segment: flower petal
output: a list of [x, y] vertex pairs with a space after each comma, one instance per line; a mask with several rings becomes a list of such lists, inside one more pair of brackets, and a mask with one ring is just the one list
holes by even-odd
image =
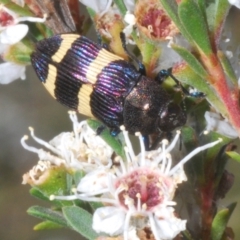
[[228, 121], [224, 119], [217, 113], [206, 111], [204, 116], [206, 120], [207, 125], [206, 128], [207, 131], [215, 131], [225, 136], [230, 138], [234, 138], [238, 137], [237, 131], [234, 129]]
[[1, 64], [0, 65], [0, 84], [8, 84], [15, 80], [19, 79], [20, 77], [23, 81], [26, 78], [25, 73], [26, 66], [20, 65], [10, 62], [6, 62]]
[[93, 219], [93, 229], [97, 232], [102, 232], [106, 233], [110, 235], [117, 235], [123, 232], [124, 223], [125, 219], [125, 213], [121, 210], [118, 209], [120, 208], [112, 207], [101, 207], [103, 208], [99, 208], [94, 212]]
[[83, 177], [78, 185], [77, 190], [82, 193], [85, 193], [91, 195], [102, 190], [107, 188], [107, 180], [108, 172], [105, 170], [97, 169], [89, 173]]
[[[10, 45], [8, 44], [1, 44], [0, 42], [0, 55], [3, 55], [8, 49]], [[1, 56], [2, 58], [4, 57], [2, 56]], [[0, 33], [0, 35], [1, 35], [1, 34]]]
[[162, 239], [171, 239], [175, 238], [177, 234], [178, 234], [186, 229], [186, 220], [182, 220], [175, 217], [173, 211], [174, 211], [173, 208], [169, 207], [165, 207], [158, 211], [154, 217], [156, 228], [158, 235], [159, 238]]
[[20, 41], [21, 39], [25, 37], [28, 31], [28, 26], [25, 24], [19, 24], [15, 25], [9, 26], [0, 33], [0, 43], [5, 44], [11, 44], [11, 45], [16, 43]]

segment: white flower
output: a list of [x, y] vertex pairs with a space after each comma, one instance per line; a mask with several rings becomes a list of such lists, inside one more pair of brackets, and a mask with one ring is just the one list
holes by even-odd
[[7, 62], [0, 64], [0, 83], [3, 84], [8, 84], [15, 80], [19, 78], [23, 80], [25, 80], [26, 77], [25, 72], [26, 66], [17, 64], [10, 62]]
[[[94, 212], [93, 219], [93, 229], [97, 232], [103, 232], [112, 236], [119, 235], [123, 235], [124, 240], [129, 240], [129, 233], [137, 229], [143, 229], [146, 227], [150, 227], [156, 240], [165, 239], [173, 239], [179, 233], [186, 229], [186, 220], [181, 220], [174, 215], [174, 210], [172, 206], [176, 205], [173, 199], [177, 185], [186, 179], [183, 166], [191, 157], [200, 152], [215, 145], [222, 140], [219, 140], [195, 149], [172, 168], [172, 159], [169, 152], [174, 148], [179, 138], [180, 132], [178, 131], [172, 143], [168, 146], [168, 141], [164, 139], [161, 143], [161, 148], [146, 153], [142, 137], [138, 132], [141, 149], [140, 155], [135, 155], [127, 132], [122, 128], [124, 137], [126, 144], [125, 150], [126, 158], [126, 163], [118, 156], [120, 167], [114, 166], [110, 169], [95, 171], [87, 174], [81, 180], [74, 195], [70, 196], [51, 196], [51, 200], [56, 199], [68, 200], [79, 199], [87, 201], [95, 201], [102, 202], [105, 206], [99, 208]], [[94, 182], [94, 189], [89, 186], [90, 182]], [[96, 183], [96, 178], [101, 184]]]
[[[0, 54], [4, 60], [4, 55], [8, 53], [9, 48], [23, 39], [26, 35], [28, 31], [28, 26], [25, 24], [19, 24], [19, 22], [27, 21], [34, 22], [44, 22], [46, 18], [24, 17], [20, 17], [15, 13], [2, 5], [0, 5]], [[12, 62], [6, 62], [0, 64], [0, 84], [7, 84], [11, 82], [20, 78], [23, 80], [25, 79], [25, 74], [26, 66], [17, 64]]]
[[232, 5], [237, 6], [235, 7], [240, 8], [240, 0], [228, 0], [228, 2]]
[[136, 23], [136, 19], [134, 15], [135, 14], [133, 14], [129, 11], [127, 11], [124, 17], [124, 21], [128, 24], [127, 25], [123, 30], [124, 35], [125, 34], [127, 42], [131, 44], [135, 44], [135, 42], [130, 39], [130, 34], [131, 36], [134, 27]]
[[212, 112], [206, 111], [204, 116], [206, 120], [207, 125], [206, 127], [206, 131], [216, 131], [216, 132], [225, 136], [229, 138], [236, 138], [238, 137], [238, 133], [237, 132], [227, 120], [222, 118], [220, 115], [220, 114]]
[[44, 161], [48, 161], [55, 165], [59, 166], [63, 164], [67, 167], [76, 170], [83, 170], [87, 172], [91, 171], [97, 168], [99, 165], [108, 168], [112, 163], [111, 157], [113, 152], [113, 150], [88, 126], [86, 121], [81, 122], [79, 123], [75, 112], [69, 111], [70, 118], [73, 123], [73, 132], [64, 132], [52, 139], [49, 143], [37, 138], [34, 134], [33, 128], [30, 128], [31, 135], [34, 140], [52, 152], [52, 154], [42, 149], [37, 149], [37, 148], [28, 146], [26, 143], [27, 136], [24, 136], [21, 141], [24, 148], [30, 151], [38, 154], [39, 160]]
[[28, 26], [25, 24], [19, 24], [19, 22], [23, 22], [27, 21], [32, 22], [41, 22], [43, 23], [46, 19], [46, 15], [44, 18], [28, 17], [20, 17], [14, 12], [7, 8], [2, 5], [0, 5], [0, 44], [14, 44], [18, 42], [24, 37], [25, 37], [28, 31]]

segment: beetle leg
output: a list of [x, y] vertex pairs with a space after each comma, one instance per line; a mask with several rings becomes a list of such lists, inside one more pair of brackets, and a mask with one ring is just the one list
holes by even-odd
[[206, 95], [204, 93], [196, 91], [192, 92], [192, 93], [190, 92], [184, 87], [182, 85], [179, 81], [171, 72], [172, 72], [172, 68], [168, 68], [170, 69], [164, 69], [160, 70], [160, 71], [157, 75], [155, 79], [155, 80], [161, 84], [165, 81], [167, 77], [171, 77], [173, 79], [177, 86], [178, 87], [182, 90], [183, 94], [186, 96], [197, 98], [205, 97]]
[[97, 128], [96, 133], [97, 135], [101, 135], [101, 134], [106, 127], [105, 125], [101, 125], [101, 126]]
[[137, 63], [139, 70], [138, 70], [142, 75], [146, 76], [146, 70], [144, 64], [137, 58], [131, 53], [128, 50], [126, 46], [126, 38], [124, 33], [122, 32], [120, 32], [120, 37], [122, 44], [122, 46], [125, 51], [129, 57], [130, 58]]
[[111, 136], [115, 137], [120, 133], [120, 129], [116, 127], [117, 128], [111, 128], [110, 131]]

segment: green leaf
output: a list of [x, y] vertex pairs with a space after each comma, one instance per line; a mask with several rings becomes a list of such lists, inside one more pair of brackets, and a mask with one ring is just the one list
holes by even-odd
[[27, 36], [31, 39], [35, 38], [37, 42], [45, 38], [51, 37], [53, 34], [50, 28], [48, 28], [45, 24], [41, 23], [38, 23], [26, 22], [29, 28], [28, 34]]
[[204, 136], [206, 142], [212, 142], [218, 140], [220, 138], [223, 140], [218, 144], [211, 148], [210, 148], [207, 150], [206, 159], [215, 159], [219, 154], [220, 149], [225, 145], [229, 143], [232, 140], [222, 135], [212, 131], [212, 132]]
[[22, 7], [16, 4], [10, 0], [0, 0], [1, 5], [2, 4], [9, 9], [21, 16], [34, 16], [34, 15], [29, 9], [27, 4], [26, 3], [24, 7]]
[[235, 161], [240, 162], [240, 154], [234, 151], [229, 151], [225, 153], [234, 160], [237, 160]]
[[84, 176], [85, 174], [85, 172], [80, 170], [79, 170], [75, 172], [74, 173], [73, 177], [75, 185], [79, 185], [78, 184]]
[[52, 210], [44, 207], [38, 206], [31, 206], [27, 211], [28, 214], [30, 215], [41, 219], [50, 221], [57, 224], [65, 227], [69, 227], [68, 223], [67, 222], [64, 218], [62, 214], [62, 213], [55, 211]]
[[216, 108], [216, 109], [224, 115], [227, 115], [227, 110], [220, 100], [213, 88], [210, 88], [208, 83], [197, 74], [190, 68], [188, 64], [185, 64], [185, 66], [182, 64], [180, 68], [174, 68], [174, 72], [173, 73], [176, 78], [180, 81], [189, 85], [206, 94], [206, 98], [210, 104]]
[[96, 239], [98, 235], [94, 231], [92, 228], [92, 215], [83, 209], [80, 208], [75, 206], [71, 206], [73, 207], [65, 207], [61, 210], [63, 210], [63, 213], [69, 225], [76, 231], [80, 233], [80, 234], [88, 239], [92, 240]]
[[206, 10], [206, 0], [197, 0], [197, 4], [203, 15], [204, 16], [205, 16]]
[[172, 44], [171, 47], [185, 60], [195, 73], [199, 75], [203, 78], [206, 78], [208, 74], [203, 67], [196, 57], [188, 50], [179, 46]]
[[212, 50], [208, 34], [208, 28], [206, 24], [206, 22], [203, 15], [201, 11], [197, 5], [193, 0], [182, 0], [179, 5], [178, 11], [180, 20], [183, 25], [190, 36], [192, 40], [201, 52], [202, 52], [206, 55], [208, 55], [212, 54]]
[[[125, 153], [123, 147], [123, 146], [119, 140], [115, 137], [111, 136], [109, 129], [105, 129], [101, 132], [100, 136], [116, 153], [116, 154], [120, 156], [124, 159], [125, 159]], [[96, 132], [98, 129], [98, 128], [102, 126], [102, 122], [101, 124], [99, 121], [91, 119], [88, 119], [87, 122], [92, 129]]]
[[211, 233], [211, 240], [221, 240], [224, 232], [226, 228], [228, 221], [232, 213], [235, 208], [237, 203], [232, 203], [228, 208], [220, 210], [215, 216], [212, 224]]
[[214, 34], [215, 38], [216, 41], [219, 42], [221, 32], [222, 28], [222, 26], [224, 23], [227, 15], [231, 6], [228, 1], [229, 0], [215, 0], [214, 8], [212, 12], [211, 10], [211, 14], [214, 18], [213, 27], [212, 25], [213, 30], [212, 30]]
[[88, 7], [86, 8], [91, 19], [94, 20], [95, 16], [96, 16], [96, 14], [94, 10]]
[[177, 13], [178, 6], [175, 0], [160, 0], [161, 3], [164, 9], [167, 13], [171, 19], [175, 24], [178, 28], [183, 36], [190, 42], [191, 38], [190, 36], [181, 23], [179, 19], [178, 12]]
[[29, 192], [30, 192], [31, 195], [39, 199], [46, 201], [51, 201], [48, 199], [50, 198], [45, 195], [44, 194], [41, 190], [36, 187], [32, 187], [34, 188], [31, 188]]
[[117, 6], [123, 16], [125, 16], [125, 15], [127, 11], [127, 9], [123, 0], [114, 0], [114, 2]]
[[185, 126], [181, 128], [181, 132], [182, 140], [188, 152], [189, 152], [196, 148], [197, 147], [197, 143], [196, 134], [194, 129], [190, 127]]
[[233, 83], [235, 88], [238, 88], [238, 80], [236, 76], [233, 68], [229, 60], [225, 55], [223, 52], [219, 51], [218, 52], [218, 57], [224, 70], [224, 71], [228, 77], [231, 82]]
[[51, 221], [44, 221], [34, 226], [34, 230], [42, 230], [51, 229], [55, 229], [62, 228], [63, 226], [58, 224]]

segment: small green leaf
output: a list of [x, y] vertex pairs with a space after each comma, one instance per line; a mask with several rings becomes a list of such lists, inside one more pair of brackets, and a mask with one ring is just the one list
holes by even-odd
[[189, 152], [196, 148], [198, 143], [196, 136], [196, 134], [193, 128], [185, 126], [181, 128], [181, 132], [182, 140], [188, 152]]
[[234, 151], [229, 151], [225, 153], [227, 154], [227, 155], [234, 160], [237, 160], [235, 161], [240, 162], [240, 154]]
[[51, 229], [55, 229], [62, 228], [63, 226], [58, 224], [51, 221], [44, 221], [34, 226], [34, 230], [42, 230]]
[[208, 74], [203, 67], [196, 57], [188, 50], [179, 46], [172, 44], [171, 47], [185, 60], [192, 69], [194, 71], [203, 78], [206, 78]]
[[214, 3], [214, 9], [211, 13], [211, 14], [214, 18], [213, 27], [212, 25], [213, 30], [212, 30], [214, 34], [215, 38], [215, 39], [218, 43], [220, 39], [220, 36], [223, 23], [224, 24], [226, 17], [229, 12], [229, 10], [231, 6], [228, 1], [229, 0], [215, 0]]
[[69, 227], [69, 226], [63, 216], [62, 213], [55, 211], [52, 210], [44, 207], [38, 206], [31, 206], [27, 211], [28, 214], [30, 215], [41, 219], [50, 221], [57, 224], [65, 227]]
[[29, 29], [27, 37], [28, 35], [32, 40], [33, 36], [37, 41], [39, 41], [45, 38], [51, 37], [53, 34], [51, 30], [47, 26], [42, 23], [38, 23], [26, 22], [28, 25]]
[[96, 14], [94, 10], [88, 7], [86, 8], [89, 15], [92, 20], [95, 18]]
[[63, 213], [68, 223], [74, 230], [78, 232], [83, 236], [90, 240], [92, 240], [96, 239], [98, 235], [97, 234], [92, 228], [92, 215], [83, 209], [80, 208], [75, 206], [71, 206], [73, 207], [65, 207], [61, 210], [63, 210]]
[[[125, 159], [125, 153], [123, 147], [123, 146], [119, 140], [115, 137], [111, 136], [109, 129], [105, 129], [101, 132], [100, 136], [116, 153], [116, 154], [120, 156], [124, 159]], [[101, 124], [99, 121], [91, 119], [88, 119], [87, 121], [90, 127], [96, 132], [98, 129], [98, 128], [102, 126], [102, 122]]]
[[75, 185], [79, 185], [78, 184], [83, 177], [84, 177], [85, 173], [84, 171], [79, 170], [75, 172], [74, 173], [73, 177]]
[[238, 80], [236, 76], [233, 68], [229, 60], [225, 55], [223, 52], [219, 51], [218, 52], [218, 57], [221, 63], [224, 70], [224, 71], [230, 80], [234, 85], [235, 88], [238, 88]]
[[42, 200], [46, 201], [50, 201], [49, 198], [50, 197], [46, 197], [48, 196], [44, 195], [42, 191], [36, 187], [34, 187], [30, 189], [30, 194], [35, 197]]
[[206, 139], [206, 142], [212, 142], [218, 140], [220, 138], [223, 140], [218, 144], [213, 147], [208, 149], [205, 158], [208, 159], [215, 159], [219, 154], [220, 149], [231, 141], [232, 140], [222, 135], [212, 131], [203, 137]]
[[232, 213], [235, 208], [237, 203], [232, 203], [228, 208], [220, 210], [215, 216], [212, 224], [211, 235], [211, 240], [221, 240], [224, 232], [226, 228], [228, 221]]
[[206, 98], [211, 105], [213, 106], [220, 112], [224, 115], [227, 115], [227, 110], [220, 100], [213, 88], [209, 87], [209, 84], [191, 69], [188, 64], [182, 64], [180, 68], [174, 68], [174, 72], [173, 73], [176, 78], [180, 81], [189, 85], [197, 89], [197, 90], [206, 94]]
[[190, 42], [191, 41], [191, 37], [190, 36], [185, 29], [181, 23], [179, 19], [178, 12], [177, 13], [178, 6], [175, 0], [160, 0], [161, 3], [163, 7], [166, 12], [170, 17], [172, 21], [173, 21], [180, 31], [183, 36]]
[[186, 30], [191, 37], [192, 40], [196, 45], [200, 51], [201, 53], [202, 51], [205, 55], [209, 55], [212, 54], [212, 50], [208, 34], [208, 28], [206, 24], [206, 22], [203, 15], [201, 11], [195, 2], [196, 1], [190, 0], [182, 0], [179, 5], [178, 11], [180, 20], [184, 26]]
[[206, 0], [198, 0], [196, 1], [199, 8], [204, 16], [205, 16], [206, 10]]
[[125, 15], [127, 11], [127, 9], [123, 0], [114, 0], [114, 2], [117, 6], [123, 16], [125, 16]]
[[4, 5], [4, 6], [10, 10], [11, 10], [17, 14], [21, 16], [34, 16], [34, 15], [29, 9], [27, 4], [26, 3], [24, 7], [22, 7], [16, 4], [10, 0], [0, 0], [0, 3]]

